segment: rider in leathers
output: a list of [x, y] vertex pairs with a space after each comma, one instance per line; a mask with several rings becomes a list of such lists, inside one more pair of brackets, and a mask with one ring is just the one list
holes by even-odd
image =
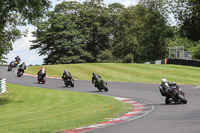
[[37, 74], [38, 76], [38, 81], [39, 79], [39, 74], [42, 74], [42, 78], [45, 77], [46, 77], [46, 70], [43, 65], [42, 67]]
[[97, 74], [94, 72], [93, 73], [92, 82], [95, 86], [96, 87], [100, 87], [101, 84], [99, 84], [100, 79], [101, 81], [101, 76]]
[[167, 82], [167, 79], [164, 78], [160, 81], [162, 81], [161, 85], [159, 87], [160, 92], [162, 96], [166, 96], [165, 102], [166, 104], [170, 104], [172, 102], [168, 99], [170, 99], [170, 95], [168, 91], [170, 91], [170, 88], [174, 85], [176, 85], [176, 88], [179, 89], [179, 86], [175, 84], [177, 83], [171, 82]]
[[62, 76], [63, 81], [65, 77], [68, 79], [70, 79], [71, 82], [72, 77], [70, 72], [66, 69], [65, 69]]
[[17, 55], [15, 58], [15, 60], [17, 63], [18, 64], [19, 64], [21, 60], [19, 56]]
[[22, 71], [23, 74], [24, 72], [24, 71], [26, 68], [25, 62], [23, 62], [20, 66], [19, 64], [19, 69], [18, 70]]

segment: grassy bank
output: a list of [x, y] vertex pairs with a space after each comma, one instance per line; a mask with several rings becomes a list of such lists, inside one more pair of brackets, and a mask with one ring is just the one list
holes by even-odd
[[[160, 82], [162, 78], [167, 78], [169, 82], [170, 81], [175, 82], [179, 84], [188, 84], [199, 85], [200, 83], [200, 68], [198, 67], [183, 66], [177, 65], [165, 65], [143, 64], [132, 64], [112, 63], [88, 63], [84, 64], [77, 64], [55, 65], [49, 65], [45, 66], [45, 67], [47, 71], [47, 75], [52, 76], [56, 76], [61, 77], [64, 69], [68, 69], [71, 72], [72, 76], [77, 78], [81, 80], [91, 80], [92, 74], [92, 72], [95, 72], [101, 75], [104, 80], [111, 81], [129, 82], [148, 83], [160, 83]], [[33, 67], [28, 67], [26, 72], [32, 74], [36, 74], [39, 69], [42, 66], [35, 66]]]
[[[72, 92], [55, 90], [15, 85], [11, 84], [7, 84], [7, 88], [8, 92], [1, 96], [0, 97], [0, 133], [13, 133], [42, 132], [52, 132], [63, 131], [67, 129], [73, 129], [82, 126], [84, 126], [100, 122], [106, 121], [108, 120], [104, 118], [112, 118], [120, 116], [126, 112], [131, 109], [131, 105], [118, 101], [111, 97], [97, 95], [77, 92]], [[111, 103], [115, 109], [111, 110], [110, 108]]]

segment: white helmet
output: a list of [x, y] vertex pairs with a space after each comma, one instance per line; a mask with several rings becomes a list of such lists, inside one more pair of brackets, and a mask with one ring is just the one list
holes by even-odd
[[163, 78], [161, 81], [164, 83], [168, 82], [167, 81], [167, 79]]

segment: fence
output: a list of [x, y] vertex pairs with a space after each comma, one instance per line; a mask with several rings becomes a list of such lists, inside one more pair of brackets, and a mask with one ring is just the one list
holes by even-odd
[[173, 59], [165, 58], [167, 59], [153, 61], [145, 62], [143, 63], [146, 64], [170, 64], [181, 65], [192, 66], [196, 67], [200, 67], [200, 60], [194, 60], [180, 59]]
[[159, 60], [146, 62], [143, 64], [167, 64], [167, 59], [162, 59], [164, 60]]
[[6, 79], [4, 78], [0, 78], [0, 94], [4, 94], [2, 93], [6, 92]]

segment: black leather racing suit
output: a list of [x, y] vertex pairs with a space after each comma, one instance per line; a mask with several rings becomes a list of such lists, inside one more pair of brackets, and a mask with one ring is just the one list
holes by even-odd
[[62, 76], [63, 81], [64, 79], [65, 78], [70, 79], [71, 82], [72, 77], [70, 72], [69, 71], [65, 71]]
[[26, 70], [26, 65], [25, 64], [21, 64], [20, 66], [19, 64], [19, 71], [22, 71], [24, 73], [25, 68]]

